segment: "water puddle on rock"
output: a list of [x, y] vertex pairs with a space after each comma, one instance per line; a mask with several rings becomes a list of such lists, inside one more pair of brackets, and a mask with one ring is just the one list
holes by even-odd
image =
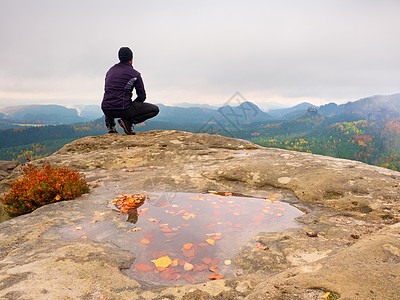
[[[184, 193], [151, 193], [149, 197], [135, 209], [131, 209], [125, 217], [127, 222], [121, 222], [116, 225], [109, 219], [94, 223], [82, 229], [80, 233], [95, 241], [102, 242], [111, 242], [124, 249], [133, 251], [137, 257], [130, 269], [126, 271], [127, 275], [139, 281], [157, 285], [174, 285], [203, 282], [210, 280], [209, 276], [218, 274], [227, 277], [239, 276], [241, 272], [234, 264], [233, 258], [239, 251], [240, 247], [246, 243], [254, 236], [260, 232], [277, 232], [299, 226], [293, 219], [304, 214], [294, 207], [281, 201], [282, 194], [273, 195], [269, 198], [255, 198], [229, 194], [224, 195], [211, 193], [204, 194]], [[118, 214], [116, 204], [110, 204], [114, 217]], [[129, 199], [133, 195], [120, 195], [119, 198]], [[262, 251], [263, 245], [253, 245]]]

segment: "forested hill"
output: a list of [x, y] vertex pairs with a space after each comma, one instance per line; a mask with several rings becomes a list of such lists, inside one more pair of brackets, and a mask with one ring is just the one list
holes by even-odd
[[[297, 110], [280, 110], [278, 114], [287, 119], [280, 121], [275, 119], [273, 110], [270, 114], [262, 113], [255, 107], [248, 103], [243, 103], [244, 107], [232, 108], [227, 106], [220, 110], [201, 109], [193, 110], [174, 108], [160, 107], [160, 116], [146, 123], [146, 126], [139, 125], [135, 127], [135, 131], [146, 131], [154, 129], [171, 129], [195, 132], [202, 132], [215, 133], [250, 140], [261, 145], [269, 147], [275, 147], [361, 161], [368, 163], [393, 169], [400, 170], [400, 94], [388, 96], [376, 96], [340, 105], [333, 103], [318, 107], [299, 105]], [[101, 135], [106, 133], [103, 117], [92, 122], [70, 125], [48, 126], [29, 128], [22, 128], [0, 131], [0, 160], [15, 160], [24, 161], [27, 157], [34, 159], [49, 155], [74, 139], [90, 135]], [[190, 111], [197, 111], [197, 117], [186, 117]], [[247, 117], [253, 115], [257, 117], [252, 119], [241, 117], [245, 112]], [[121, 134], [123, 129], [117, 128]], [[296, 115], [301, 116], [291, 120]]]

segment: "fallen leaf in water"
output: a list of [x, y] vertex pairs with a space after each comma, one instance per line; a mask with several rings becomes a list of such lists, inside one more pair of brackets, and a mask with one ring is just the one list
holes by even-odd
[[134, 232], [139, 231], [143, 228], [136, 227], [132, 228], [132, 232]]
[[226, 265], [231, 265], [231, 260], [225, 260], [224, 263]]
[[159, 251], [153, 252], [152, 257], [155, 259], [157, 259], [164, 256], [167, 256], [167, 251], [165, 250], [161, 250], [163, 251]]
[[193, 257], [195, 256], [196, 248], [194, 247], [189, 248], [191, 249], [187, 249], [183, 248], [181, 249], [185, 257]]
[[259, 243], [257, 243], [256, 246], [258, 249], [263, 250], [267, 250], [270, 248], [268, 246], [264, 246]]
[[232, 193], [227, 191], [224, 193], [224, 196], [232, 196]]
[[193, 247], [193, 244], [191, 243], [187, 243], [183, 245], [183, 248], [187, 250], [188, 250]]
[[151, 262], [153, 262], [157, 268], [167, 268], [172, 262], [172, 261], [168, 256], [164, 256], [155, 260], [151, 260]]
[[85, 236], [82, 236], [79, 238], [83, 239], [87, 239], [89, 237]]
[[202, 261], [206, 264], [210, 264], [212, 260], [210, 258], [206, 257], [207, 258], [203, 258]]
[[214, 274], [207, 277], [211, 280], [215, 280], [224, 278], [224, 276], [216, 273], [217, 274]]
[[210, 244], [204, 243], [199, 243], [198, 246], [201, 247], [205, 247], [209, 245]]
[[105, 212], [103, 212], [98, 215], [102, 216], [105, 215]]
[[279, 217], [282, 216], [284, 215], [281, 213], [278, 213], [275, 215]]
[[195, 281], [195, 279], [192, 275], [188, 274], [182, 274], [182, 277], [188, 281], [192, 283], [196, 282]]
[[136, 264], [135, 267], [137, 270], [142, 271], [148, 271], [153, 270], [153, 267], [149, 265], [143, 264]]
[[81, 226], [77, 226], [73, 228], [76, 230], [81, 230], [83, 228]]
[[171, 233], [165, 233], [164, 236], [169, 238], [175, 236], [179, 234], [177, 232], [173, 232]]
[[171, 264], [170, 266], [174, 267], [178, 265], [178, 259], [174, 259]]
[[194, 266], [191, 264], [187, 262], [186, 261], [183, 267], [185, 271], [188, 271], [193, 270]]
[[96, 220], [93, 220], [89, 222], [89, 223], [93, 224], [97, 222]]
[[167, 227], [164, 227], [160, 229], [161, 231], [166, 232], [172, 232], [172, 229], [171, 229]]
[[213, 238], [210, 238], [205, 241], [211, 245], [215, 245], [213, 244], [215, 243]]
[[239, 223], [237, 224], [235, 224], [234, 226], [235, 228], [239, 228], [243, 225]]
[[219, 194], [217, 193], [219, 192], [215, 191], [214, 191], [211, 190], [207, 192], [213, 194]]
[[198, 272], [200, 272], [204, 270], [208, 269], [208, 266], [205, 264], [198, 265], [196, 264], [195, 263], [193, 271]]
[[150, 240], [145, 238], [141, 240], [140, 243], [143, 244], [150, 244]]
[[218, 267], [214, 265], [214, 266], [209, 267], [209, 270], [212, 272], [216, 272], [214, 273], [218, 272], [219, 268]]

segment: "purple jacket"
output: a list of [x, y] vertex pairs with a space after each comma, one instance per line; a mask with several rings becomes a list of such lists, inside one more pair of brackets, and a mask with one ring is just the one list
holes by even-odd
[[101, 108], [107, 110], [124, 110], [130, 108], [132, 104], [132, 94], [134, 87], [136, 90], [137, 98], [133, 101], [144, 102], [146, 98], [146, 94], [141, 74], [136, 70], [135, 70], [129, 62], [120, 62], [109, 69], [106, 75], [103, 102], [102, 100]]

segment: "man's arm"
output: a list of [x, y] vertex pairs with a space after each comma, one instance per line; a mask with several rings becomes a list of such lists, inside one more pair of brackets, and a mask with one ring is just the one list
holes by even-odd
[[144, 102], [146, 98], [146, 93], [143, 81], [141, 76], [140, 73], [135, 82], [134, 85], [136, 92], [137, 96], [135, 100], [133, 101], [140, 102]]

